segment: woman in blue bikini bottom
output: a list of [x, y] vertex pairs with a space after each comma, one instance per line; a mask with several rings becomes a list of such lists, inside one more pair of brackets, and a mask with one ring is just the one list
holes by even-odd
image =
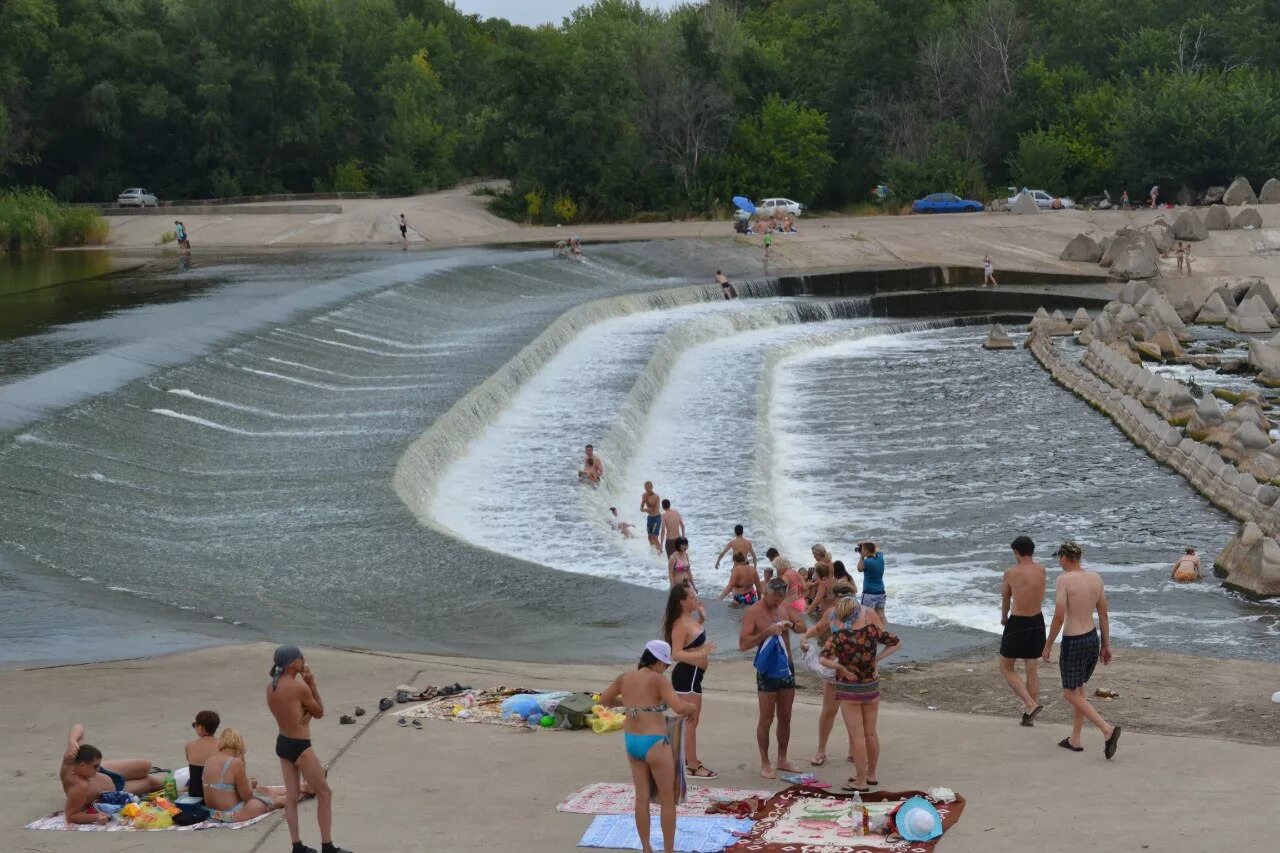
[[667, 731], [666, 711], [670, 710], [677, 715], [686, 716], [694, 711], [693, 704], [681, 698], [663, 674], [672, 663], [670, 644], [659, 640], [647, 643], [636, 670], [620, 675], [601, 695], [601, 704], [607, 707], [625, 706], [624, 743], [635, 786], [635, 820], [644, 853], [653, 853], [650, 838], [650, 804], [655, 793], [659, 801], [664, 850], [674, 850], [676, 814], [676, 788], [675, 761]]

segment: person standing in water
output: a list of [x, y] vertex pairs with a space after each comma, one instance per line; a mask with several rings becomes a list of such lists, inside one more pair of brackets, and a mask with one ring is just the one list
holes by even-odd
[[[1001, 617], [1003, 632], [999, 655], [999, 670], [1024, 707], [1020, 725], [1030, 727], [1043, 708], [1038, 701], [1039, 683], [1038, 662], [1045, 649], [1046, 629], [1042, 610], [1048, 575], [1044, 566], [1034, 561], [1034, 543], [1028, 536], [1018, 536], [1011, 544], [1016, 563], [1004, 572], [1002, 584]], [[1026, 673], [1025, 683], [1018, 677], [1015, 667], [1017, 660], [1024, 661]]]
[[659, 495], [654, 491], [652, 482], [646, 480], [639, 510], [646, 515], [646, 531], [650, 545], [656, 552], [661, 553], [662, 549], [660, 538], [662, 520]]
[[733, 555], [733, 567], [727, 584], [719, 597], [723, 599], [732, 594], [734, 604], [749, 606], [755, 604], [760, 598], [762, 594], [762, 584], [756, 567], [748, 562], [745, 554], [735, 551]]
[[[788, 759], [792, 715], [795, 693], [794, 659], [792, 655], [789, 632], [798, 630], [786, 602], [788, 588], [785, 581], [776, 577], [767, 585], [764, 597], [744, 613], [739, 642], [740, 651], [756, 649], [758, 657], [767, 641], [776, 636], [781, 638], [790, 674], [785, 676], [766, 675], [757, 667], [756, 676], [759, 714], [756, 733], [761, 765], [761, 777], [775, 779], [778, 771], [799, 772]], [[769, 763], [770, 733], [776, 717], [777, 723], [777, 765]]]
[[279, 729], [276, 748], [286, 788], [285, 817], [294, 853], [317, 853], [314, 849], [303, 845], [300, 839], [298, 807], [303, 780], [314, 793], [317, 804], [317, 817], [322, 843], [322, 853], [349, 853], [332, 842], [332, 793], [323, 767], [311, 743], [310, 720], [323, 718], [325, 711], [313, 673], [307, 665], [300, 649], [295, 646], [284, 645], [276, 649], [270, 673], [271, 681], [266, 690], [267, 705], [277, 722]]
[[579, 480], [593, 485], [598, 484], [604, 473], [604, 468], [601, 458], [595, 455], [593, 445], [587, 444], [585, 448], [585, 455], [583, 465], [579, 472]]
[[402, 238], [402, 242], [407, 242], [407, 234], [408, 226], [405, 214], [401, 213], [399, 216], [398, 225]]
[[696, 585], [691, 572], [691, 564], [688, 555], [688, 540], [682, 536], [674, 539], [674, 547], [668, 560], [669, 585], [673, 587], [687, 584], [693, 592], [697, 592]]
[[632, 774], [636, 801], [634, 815], [642, 853], [653, 853], [650, 837], [650, 811], [654, 788], [659, 801], [664, 851], [674, 850], [676, 823], [676, 784], [675, 761], [665, 715], [668, 710], [680, 716], [688, 716], [696, 710], [692, 703], [677, 695], [671, 683], [662, 675], [673, 662], [670, 644], [659, 639], [647, 643], [636, 670], [619, 675], [601, 694], [601, 704], [607, 707], [624, 707], [626, 716], [624, 723], [624, 748]]
[[878, 552], [875, 543], [863, 542], [858, 545], [859, 560], [855, 569], [864, 576], [863, 590], [860, 603], [875, 610], [881, 621], [885, 621], [885, 610], [887, 594], [883, 579], [885, 567], [883, 554]]
[[785, 583], [786, 589], [786, 603], [792, 610], [791, 617], [799, 626], [799, 630], [803, 631], [805, 627], [803, 615], [807, 607], [805, 596], [805, 582], [798, 572], [794, 568], [788, 559], [781, 555], [778, 549], [772, 547], [767, 550], [766, 555], [777, 573], [777, 578]]
[[[1072, 734], [1058, 743], [1060, 747], [1075, 752], [1083, 751], [1081, 740], [1083, 723], [1087, 719], [1105, 736], [1104, 755], [1109, 761], [1116, 751], [1122, 728], [1105, 720], [1085, 697], [1084, 687], [1091, 677], [1099, 658], [1106, 666], [1111, 660], [1108, 607], [1103, 581], [1098, 573], [1081, 568], [1082, 548], [1073, 541], [1067, 541], [1055, 552], [1063, 571], [1056, 582], [1055, 609], [1042, 659], [1049, 663], [1054, 641], [1063, 630], [1059, 665], [1064, 697], [1074, 710]], [[1093, 623], [1095, 610], [1098, 615], [1098, 627]]]
[[704, 624], [706, 616], [704, 608], [691, 585], [677, 584], [670, 590], [664, 618], [662, 638], [670, 644], [672, 659], [676, 662], [671, 672], [671, 681], [676, 694], [694, 706], [693, 712], [689, 715], [684, 734], [684, 740], [687, 775], [701, 779], [713, 779], [718, 777], [718, 773], [708, 768], [699, 760], [697, 750], [697, 732], [703, 701], [703, 680], [709, 665], [709, 658], [716, 648], [715, 643], [708, 642]]
[[715, 566], [717, 570], [723, 558], [732, 551], [735, 557], [740, 554], [749, 559], [752, 566], [757, 567], [757, 560], [752, 541], [744, 536], [744, 526], [739, 524], [734, 527], [734, 536], [724, 547], [715, 561]]
[[686, 534], [685, 527], [681, 514], [673, 508], [669, 499], [662, 499], [661, 504], [662, 509], [660, 535], [668, 559], [675, 553], [677, 546], [677, 540], [685, 538]]
[[715, 276], [716, 282], [720, 285], [723, 297], [727, 301], [737, 297], [736, 290], [728, 278], [721, 270], [717, 270]]

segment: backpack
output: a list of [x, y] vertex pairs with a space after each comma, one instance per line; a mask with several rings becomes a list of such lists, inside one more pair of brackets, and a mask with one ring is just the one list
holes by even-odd
[[587, 727], [586, 715], [590, 714], [595, 703], [590, 694], [580, 693], [572, 693], [561, 700], [557, 706], [554, 713], [555, 722], [553, 727], [557, 729], [577, 729]]
[[785, 646], [780, 636], [775, 635], [768, 638], [760, 647], [755, 655], [754, 664], [755, 669], [764, 677], [774, 679], [786, 679], [793, 675]]

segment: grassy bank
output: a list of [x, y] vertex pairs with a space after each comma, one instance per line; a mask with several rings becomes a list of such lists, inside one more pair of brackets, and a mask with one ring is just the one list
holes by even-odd
[[36, 188], [0, 190], [0, 251], [30, 250], [105, 243], [108, 233], [107, 223], [98, 211], [89, 208], [62, 206], [46, 191]]

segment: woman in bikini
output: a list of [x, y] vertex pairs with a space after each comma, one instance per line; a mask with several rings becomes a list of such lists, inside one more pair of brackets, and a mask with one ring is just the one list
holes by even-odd
[[[834, 691], [853, 744], [855, 775], [842, 790], [864, 792], [879, 784], [875, 777], [880, 751], [877, 728], [880, 693], [878, 663], [901, 648], [901, 642], [896, 636], [888, 633], [876, 612], [851, 598], [839, 600], [829, 618], [831, 632], [823, 648], [820, 664], [836, 671]], [[877, 653], [877, 644], [885, 646], [884, 650]]]
[[647, 643], [636, 670], [622, 674], [601, 693], [601, 704], [607, 707], [625, 706], [624, 745], [632, 773], [636, 799], [635, 819], [643, 853], [653, 853], [650, 837], [651, 786], [656, 787], [659, 800], [664, 851], [674, 849], [676, 818], [674, 757], [667, 731], [666, 714], [668, 710], [682, 717], [694, 713], [694, 705], [678, 696], [672, 685], [663, 675], [672, 662], [670, 645], [659, 639]]
[[[247, 821], [284, 807], [286, 798], [285, 786], [259, 787], [256, 778], [248, 776], [244, 757], [247, 751], [244, 739], [235, 729], [225, 728], [218, 738], [218, 750], [208, 757], [205, 764], [204, 789], [204, 802], [212, 820], [223, 823], [237, 823]], [[304, 782], [303, 794], [311, 794]]]
[[688, 540], [682, 536], [675, 540], [674, 549], [668, 561], [669, 586], [674, 587], [687, 583], [696, 594], [697, 590], [691, 572], [691, 565], [688, 555]]
[[705, 609], [695, 593], [683, 583], [671, 589], [666, 607], [662, 635], [672, 650], [671, 656], [675, 663], [671, 673], [672, 686], [679, 696], [693, 705], [694, 709], [686, 723], [685, 734], [686, 771], [688, 775], [702, 779], [715, 779], [719, 774], [707, 767], [697, 758], [697, 732], [703, 700], [703, 679], [709, 664], [709, 658], [716, 648], [715, 643], [708, 642], [704, 625]]

